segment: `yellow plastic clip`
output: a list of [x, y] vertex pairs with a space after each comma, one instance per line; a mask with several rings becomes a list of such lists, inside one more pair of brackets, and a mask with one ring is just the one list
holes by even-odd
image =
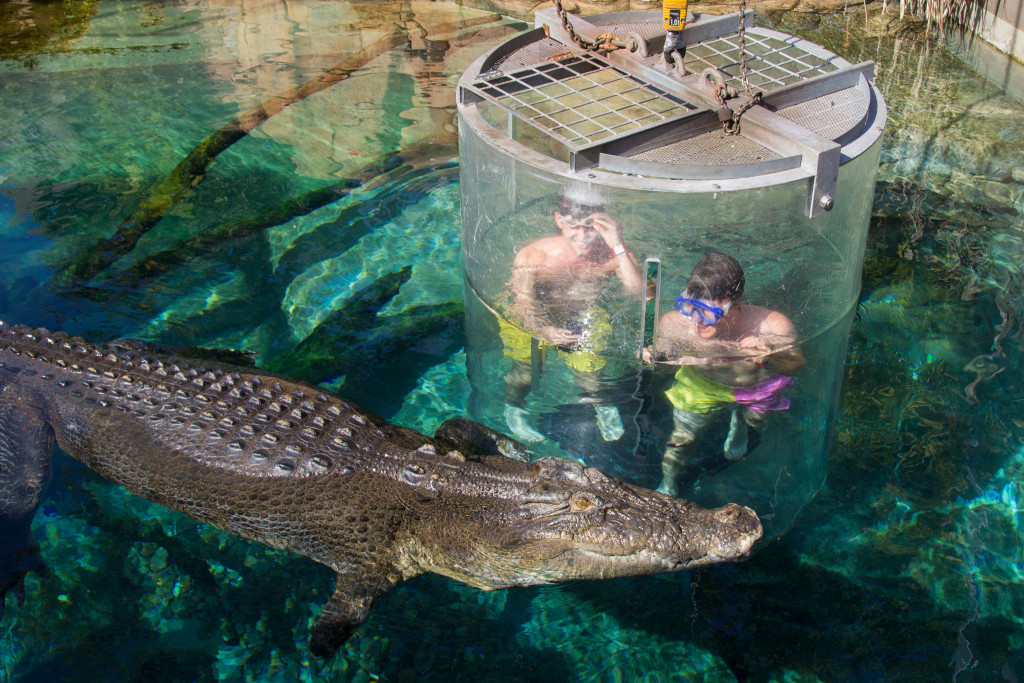
[[686, 19], [687, 5], [687, 0], [663, 0], [663, 23], [666, 31], [682, 31]]

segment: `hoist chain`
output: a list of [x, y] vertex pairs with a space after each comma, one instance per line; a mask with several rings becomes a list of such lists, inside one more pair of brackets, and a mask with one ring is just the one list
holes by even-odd
[[740, 21], [738, 31], [739, 38], [740, 66], [741, 81], [744, 87], [745, 92], [749, 97], [751, 94], [746, 63], [745, 38], [745, 10], [746, 0], [739, 0], [739, 7]]
[[746, 60], [745, 37], [745, 11], [746, 0], [739, 0], [739, 7], [740, 21], [738, 30], [739, 42], [739, 53], [740, 79], [748, 99], [745, 103], [736, 110], [732, 110], [725, 102], [727, 91], [723, 86], [715, 89], [715, 98], [721, 107], [719, 114], [723, 127], [723, 133], [727, 135], [737, 135], [740, 131], [740, 122], [743, 115], [752, 107], [761, 103], [763, 92], [752, 93], [749, 81]]
[[[735, 110], [728, 106], [725, 98], [738, 95], [734, 88], [731, 93], [723, 84], [714, 90], [714, 96], [720, 107], [719, 114], [725, 135], [735, 135], [739, 133], [741, 118], [750, 108], [761, 103], [763, 92], [752, 93], [746, 63], [745, 34], [745, 18], [746, 0], [739, 0], [739, 8], [740, 22], [738, 31], [740, 59], [740, 79], [748, 99], [745, 103]], [[572, 25], [568, 13], [562, 5], [561, 0], [554, 0], [554, 7], [564, 29], [574, 43], [584, 50], [601, 50], [608, 51], [626, 47], [626, 42], [610, 33], [605, 33], [591, 41], [577, 34]], [[559, 60], [568, 55], [559, 55]]]
[[562, 23], [564, 29], [568, 34], [571, 40], [581, 48], [587, 50], [600, 50], [609, 51], [626, 47], [626, 42], [611, 33], [604, 33], [599, 36], [593, 41], [588, 40], [576, 33], [569, 19], [568, 12], [564, 9], [560, 0], [554, 0], [554, 5], [556, 12]]

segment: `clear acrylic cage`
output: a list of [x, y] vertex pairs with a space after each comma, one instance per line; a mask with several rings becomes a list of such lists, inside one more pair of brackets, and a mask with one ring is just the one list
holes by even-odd
[[[744, 302], [780, 311], [792, 321], [806, 362], [789, 393], [790, 409], [772, 413], [752, 435], [748, 455], [735, 462], [721, 457], [728, 409], [696, 445], [680, 494], [708, 506], [738, 501], [761, 514], [768, 535], [780, 533], [824, 482], [850, 323], [856, 305], [886, 109], [872, 81], [873, 63], [854, 65], [808, 41], [753, 26], [751, 12], [743, 17], [743, 60], [740, 54], [740, 15], [698, 18], [686, 27], [686, 57], [668, 61], [661, 55], [662, 23], [658, 12], [631, 12], [569, 19], [577, 35], [615, 34], [626, 47], [606, 53], [585, 50], [573, 42], [552, 9], [537, 12], [538, 28], [512, 39], [476, 61], [459, 80], [459, 108], [464, 266], [467, 290], [467, 348], [473, 417], [507, 434], [509, 401], [544, 440], [534, 445], [535, 454], [575, 458], [615, 476], [654, 488], [660, 481], [662, 452], [673, 427], [664, 392], [678, 366], [640, 362], [640, 350], [659, 343], [659, 318], [673, 307], [694, 265], [712, 249], [732, 255], [746, 271]], [[560, 192], [568, 188], [599, 196], [607, 211], [621, 222], [623, 240], [650, 284], [645, 297], [631, 293], [613, 276], [583, 295], [587, 305], [573, 310], [581, 327], [602, 330], [588, 350], [601, 358], [585, 368], [518, 314], [511, 281], [515, 254], [536, 240], [560, 234], [554, 218]], [[734, 111], [755, 91], [763, 94], [740, 118], [739, 134], [724, 134], [716, 87]], [[529, 383], [525, 396], [510, 399], [510, 375]], [[675, 363], [714, 364], [719, 352], [710, 351]], [[606, 430], [608, 408], [614, 407], [622, 429]]]

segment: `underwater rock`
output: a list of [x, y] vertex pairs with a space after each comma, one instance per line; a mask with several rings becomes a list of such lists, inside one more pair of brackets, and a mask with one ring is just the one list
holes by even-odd
[[[245, 538], [309, 557], [337, 572], [336, 587], [312, 629], [310, 647], [315, 656], [330, 657], [366, 619], [376, 599], [404, 581], [430, 571], [484, 589], [679, 571], [744, 558], [763, 533], [754, 511], [734, 504], [713, 509], [613, 480], [596, 469], [552, 457], [530, 464], [499, 456], [469, 458], [409, 429], [397, 427], [315, 387], [229, 365], [194, 365], [188, 359], [110, 345], [103, 348], [66, 335], [0, 323], [0, 453], [37, 471], [48, 467], [53, 443], [109, 480], [152, 501]], [[39, 505], [42, 489], [24, 491], [20, 510]], [[5, 466], [0, 490], [19, 491]], [[20, 587], [26, 572], [19, 570], [0, 585]]]

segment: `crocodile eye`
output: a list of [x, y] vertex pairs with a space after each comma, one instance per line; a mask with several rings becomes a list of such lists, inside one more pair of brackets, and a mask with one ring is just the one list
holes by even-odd
[[588, 498], [580, 497], [573, 501], [573, 505], [576, 509], [581, 511], [589, 509], [595, 505], [593, 501]]

